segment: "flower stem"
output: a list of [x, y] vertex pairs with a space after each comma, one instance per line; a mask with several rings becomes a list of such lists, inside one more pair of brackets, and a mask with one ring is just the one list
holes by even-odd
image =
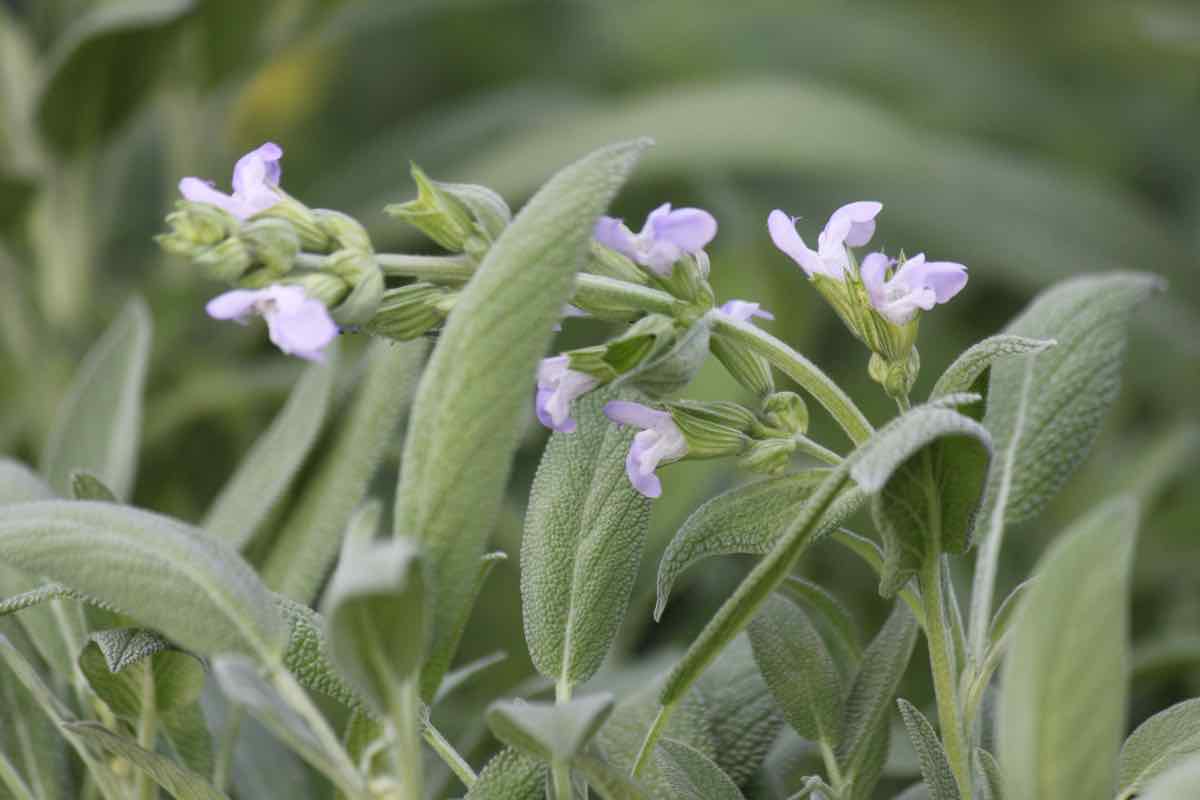
[[385, 276], [401, 276], [436, 281], [466, 281], [475, 273], [476, 264], [466, 256], [431, 256], [377, 253], [376, 260]]
[[972, 790], [968, 751], [964, 733], [965, 729], [958, 697], [956, 667], [954, 661], [952, 640], [948, 628], [942, 577], [942, 556], [936, 542], [927, 553], [919, 575], [919, 582], [925, 610], [926, 636], [935, 691], [940, 729], [944, 748], [963, 800], [971, 800]]
[[477, 775], [469, 763], [432, 723], [426, 711], [423, 717], [423, 724], [422, 731], [424, 739], [463, 784], [469, 789], [473, 786], [477, 779]]
[[394, 755], [401, 787], [400, 800], [422, 800], [424, 793], [423, 766], [421, 748], [420, 696], [416, 678], [405, 681], [394, 700], [391, 718], [396, 738]]
[[[156, 697], [154, 675], [149, 663], [143, 665], [143, 677], [141, 691], [141, 706], [137, 730], [137, 744], [147, 751], [154, 752], [157, 735], [157, 711], [155, 705]], [[135, 787], [134, 796], [140, 800], [154, 800], [157, 794], [157, 784], [151, 780], [146, 771], [139, 769], [135, 775]]]
[[637, 755], [632, 771], [634, 777], [638, 776], [644, 768], [655, 748], [657, 741], [664, 731], [674, 709], [675, 705], [665, 705], [660, 707], [658, 712], [645, 738]]

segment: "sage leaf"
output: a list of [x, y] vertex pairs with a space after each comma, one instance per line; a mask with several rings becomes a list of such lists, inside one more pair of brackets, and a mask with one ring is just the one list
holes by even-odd
[[552, 328], [572, 290], [575, 273], [583, 266], [595, 222], [625, 179], [647, 142], [642, 139], [601, 149], [561, 171], [536, 194], [498, 238], [454, 305], [419, 386], [405, 447], [394, 515], [396, 531], [420, 539], [429, 555], [436, 587], [433, 645], [423, 682], [423, 696], [431, 698], [457, 647], [461, 623], [473, 602], [473, 579], [503, 493], [522, 422], [528, 413], [536, 365], [553, 336]]
[[394, 712], [393, 704], [401, 685], [412, 679], [422, 663], [429, 638], [428, 590], [422, 558], [413, 542], [402, 536], [385, 541], [357, 541], [350, 538], [323, 601], [334, 659], [340, 670], [370, 703], [373, 710], [382, 717]]
[[89, 501], [43, 501], [8, 506], [0, 520], [0, 559], [29, 573], [47, 576], [101, 602], [197, 653], [233, 651], [250, 652], [267, 659], [277, 658], [286, 641], [286, 628], [267, 591], [248, 564], [222, 543], [174, 519], [132, 508]]
[[282, 497], [305, 461], [322, 428], [330, 402], [336, 370], [337, 347], [327, 348], [325, 361], [307, 368], [267, 430], [260, 436], [223, 487], [207, 513], [202, 527], [239, 549], [243, 549]]
[[742, 793], [734, 782], [714, 763], [698, 750], [682, 742], [666, 738], [660, 741], [656, 757], [660, 768], [680, 800], [744, 800]]
[[645, 787], [623, 770], [596, 756], [585, 753], [576, 757], [572, 763], [572, 767], [584, 776], [589, 786], [604, 800], [650, 800], [651, 796]]
[[779, 587], [778, 592], [791, 600], [812, 616], [818, 624], [834, 641], [844, 666], [856, 668], [862, 653], [858, 628], [851, 612], [830, 592], [812, 581], [796, 576], [789, 576]]
[[498, 701], [491, 704], [486, 711], [487, 723], [493, 732], [502, 742], [547, 762], [567, 762], [574, 758], [595, 735], [614, 710], [614, 700], [611, 694], [603, 693], [574, 699], [568, 702], [556, 704], [515, 701]]
[[[0, 740], [5, 743], [6, 755], [13, 759], [12, 770], [20, 784], [28, 789], [30, 799], [70, 796], [69, 788], [70, 778], [65, 749], [67, 745], [59, 733], [56, 725], [38, 710], [36, 698], [11, 674], [7, 666], [0, 666], [0, 707], [6, 711], [0, 718]], [[32, 652], [32, 647], [23, 631], [10, 620], [0, 622], [0, 634], [10, 639], [16, 652]], [[13, 794], [19, 796], [10, 774], [0, 785], [6, 785]]]
[[772, 694], [790, 725], [803, 737], [834, 748], [839, 742], [842, 689], [838, 668], [816, 628], [803, 610], [789, 599], [778, 595], [768, 599], [748, 628], [755, 659]]
[[917, 755], [922, 775], [929, 792], [930, 800], [959, 800], [960, 792], [943, 747], [928, 719], [908, 701], [900, 698], [897, 702], [904, 724]]
[[546, 766], [514, 749], [507, 748], [492, 758], [480, 773], [476, 782], [468, 791], [465, 800], [546, 800]]
[[217, 790], [202, 776], [157, 753], [141, 747], [133, 740], [113, 732], [98, 723], [90, 722], [66, 723], [63, 727], [90, 744], [112, 755], [126, 759], [136, 768], [144, 772], [173, 797], [179, 800], [228, 800], [228, 796]]
[[625, 473], [625, 461], [635, 429], [611, 424], [602, 412], [609, 399], [632, 396], [597, 390], [576, 402], [573, 413], [578, 425], [574, 433], [552, 433], [531, 488], [521, 551], [521, 594], [526, 637], [533, 662], [542, 674], [568, 688], [587, 680], [600, 668], [623, 619], [639, 565], [650, 516], [650, 501], [635, 490]]
[[1124, 743], [1119, 756], [1118, 800], [1123, 800], [1141, 793], [1153, 779], [1180, 763], [1200, 754], [1200, 699], [1194, 698], [1177, 704], [1151, 717], [1140, 725]]
[[108, 502], [119, 502], [115, 494], [97, 478], [89, 473], [82, 471], [73, 471], [70, 477], [72, 499], [81, 500], [94, 500]]
[[1001, 768], [991, 753], [981, 748], [976, 748], [973, 753], [973, 764], [980, 800], [1005, 800], [1005, 795]]
[[1200, 758], [1192, 758], [1177, 765], [1151, 782], [1144, 793], [1138, 795], [1139, 800], [1192, 800], [1200, 789]]
[[214, 759], [213, 742], [202, 705], [198, 701], [161, 714], [159, 719], [163, 733], [177, 759], [189, 768], [202, 775], [212, 775], [214, 770]]
[[431, 705], [436, 705], [471, 683], [486, 670], [507, 660], [508, 654], [503, 651], [498, 651], [466, 664], [447, 673], [438, 690]]
[[53, 489], [38, 475], [20, 462], [7, 458], [0, 458], [0, 506], [29, 501], [50, 499], [54, 497]]
[[72, 471], [88, 471], [122, 499], [128, 499], [133, 487], [141, 432], [143, 393], [151, 342], [151, 319], [143, 300], [135, 299], [127, 304], [122, 312], [85, 356], [57, 412], [42, 458], [42, 470], [50, 484], [60, 496], [70, 496]]
[[93, 691], [119, 717], [135, 721], [144, 713], [170, 712], [198, 702], [205, 681], [205, 667], [195, 656], [174, 648], [164, 639], [150, 632], [136, 629], [121, 629], [94, 633], [81, 652], [77, 662]]
[[1125, 497], [1106, 502], [1070, 527], [1041, 559], [1019, 608], [1004, 666], [998, 712], [997, 738], [1005, 785], [1014, 797], [1030, 800], [1070, 797], [1080, 800], [1108, 800], [1116, 788], [1116, 766], [1123, 733], [1127, 691], [1128, 612], [1130, 569], [1138, 519], [1137, 505]]
[[940, 376], [930, 394], [931, 400], [963, 392], [974, 392], [986, 396], [986, 391], [979, 391], [986, 388], [980, 384], [986, 377], [985, 373], [999, 360], [1010, 356], [1039, 353], [1055, 345], [1054, 340], [1038, 339], [1008, 334], [1000, 334], [981, 341], [964, 351]]
[[[730, 490], [706, 502], [690, 515], [668, 545], [659, 563], [655, 620], [660, 619], [672, 589], [680, 574], [696, 562], [709, 556], [732, 554], [766, 554], [776, 542], [784, 529], [829, 473], [827, 469], [810, 469], [783, 476], [759, 480]], [[821, 522], [821, 530], [837, 526], [856, 509], [864, 497], [851, 489], [837, 500]]]

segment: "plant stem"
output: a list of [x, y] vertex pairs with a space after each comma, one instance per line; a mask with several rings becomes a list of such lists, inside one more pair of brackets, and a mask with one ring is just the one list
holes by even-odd
[[[154, 674], [148, 659], [142, 666], [141, 708], [137, 728], [137, 744], [147, 751], [154, 752], [157, 732], [157, 716], [155, 704], [155, 691]], [[157, 793], [157, 785], [144, 770], [136, 768], [134, 796], [140, 800], [155, 800]]]
[[233, 758], [244, 712], [241, 705], [231, 704], [229, 708], [220, 735], [219, 747], [216, 753], [213, 771], [213, 783], [218, 791], [225, 792], [231, 775]]
[[329, 723], [288, 670], [281, 663], [274, 663], [268, 668], [269, 680], [284, 702], [305, 721], [325, 754], [334, 763], [326, 776], [349, 798], [367, 798], [367, 790], [363, 780]]
[[[555, 800], [571, 800], [572, 794], [572, 785], [569, 764], [558, 759], [553, 759], [551, 766], [552, 778]], [[556, 683], [556, 690], [555, 703], [560, 706], [570, 702], [572, 691], [571, 684], [564, 673]]]
[[632, 775], [636, 777], [644, 768], [655, 748], [657, 741], [665, 729], [670, 717], [674, 710], [674, 705], [661, 706], [641, 746], [632, 769]]
[[466, 281], [475, 273], [476, 265], [468, 256], [432, 256], [393, 254], [376, 254], [376, 259], [385, 276], [399, 276], [438, 281]]
[[953, 655], [953, 647], [948, 629], [942, 578], [942, 557], [939, 544], [934, 536], [919, 574], [919, 581], [925, 609], [926, 634], [936, 698], [940, 730], [947, 757], [963, 800], [971, 800], [972, 794], [969, 755], [964, 736], [964, 727], [957, 689], [958, 677]]
[[423, 716], [423, 736], [425, 740], [457, 777], [468, 789], [473, 786], [477, 779], [477, 775], [469, 763], [432, 723], [426, 710]]
[[404, 683], [394, 701], [391, 721], [395, 729], [396, 741], [394, 753], [401, 789], [400, 800], [423, 800], [424, 794], [423, 766], [421, 747], [421, 705], [417, 680], [413, 678]]
[[833, 750], [827, 741], [823, 739], [820, 743], [820, 749], [824, 766], [833, 788], [839, 798], [841, 796], [845, 788], [844, 780]]

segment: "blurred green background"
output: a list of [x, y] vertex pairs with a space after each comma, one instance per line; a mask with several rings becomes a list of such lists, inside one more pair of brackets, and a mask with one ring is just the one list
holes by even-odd
[[[765, 234], [765, 215], [776, 206], [802, 217], [801, 232], [814, 236], [831, 210], [853, 199], [884, 202], [875, 245], [968, 264], [972, 280], [961, 298], [924, 318], [921, 393], [960, 349], [1002, 327], [1038, 289], [1080, 272], [1125, 269], [1156, 271], [1171, 285], [1138, 316], [1122, 397], [1089, 461], [1046, 515], [1009, 537], [1001, 590], [1015, 583], [1061, 526], [1114, 488], [1135, 490], [1148, 504], [1136, 569], [1134, 720], [1200, 689], [1200, 499], [1194, 476], [1200, 464], [1200, 262], [1200, 5], [1184, 0], [796, 0], [784, 2], [434, 0], [347, 2], [332, 0], [3, 0], [0, 17], [0, 451], [36, 463], [54, 411], [83, 352], [133, 292], [145, 296], [154, 314], [155, 336], [137, 503], [194, 521], [282, 401], [301, 365], [276, 353], [259, 333], [207, 320], [202, 302], [220, 289], [180, 260], [164, 257], [152, 241], [184, 175], [210, 177], [225, 187], [236, 157], [269, 138], [285, 147], [284, 186], [309, 205], [347, 210], [368, 225], [379, 250], [432, 251], [432, 246], [382, 215], [382, 205], [411, 196], [410, 160], [437, 178], [490, 184], [516, 207], [556, 169], [595, 146], [635, 134], [657, 139], [614, 212], [636, 223], [659, 202], [708, 207], [722, 224], [711, 254], [718, 295], [758, 300], [778, 316], [768, 327], [841, 380], [876, 421], [890, 415], [889, 401], [866, 379], [866, 356]], [[727, 463], [672, 466], [617, 659], [668, 654], [695, 633], [747, 568], [739, 559], [721, 559], [687, 574], [661, 625], [650, 621], [656, 557], [691, 508], [739, 479]], [[477, 691], [491, 697], [525, 677], [515, 557], [495, 572], [469, 633], [463, 658], [502, 648], [515, 655]], [[869, 631], [883, 612], [871, 574], [831, 546], [807, 559], [803, 568], [855, 609]], [[496, 545], [516, 556], [523, 499], [545, 435], [531, 426], [514, 478], [510, 514], [497, 525]], [[710, 364], [690, 392], [695, 397], [736, 397], [736, 385]], [[603, 325], [568, 322], [564, 347], [597, 342]], [[819, 414], [816, 436], [837, 449], [847, 445]], [[396, 447], [376, 485], [385, 497], [394, 485]], [[910, 694], [924, 694], [919, 655]]]

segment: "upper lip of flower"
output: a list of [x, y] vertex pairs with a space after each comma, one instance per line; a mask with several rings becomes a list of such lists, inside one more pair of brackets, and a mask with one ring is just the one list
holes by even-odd
[[818, 238], [818, 247], [816, 252], [807, 246], [795, 228], [795, 220], [780, 209], [773, 210], [768, 218], [768, 230], [775, 245], [800, 265], [810, 277], [819, 274], [837, 280], [843, 280], [849, 264], [846, 248], [861, 246], [869, 242], [875, 230], [875, 218], [882, 209], [882, 204], [875, 201], [857, 201], [842, 206], [833, 213]]
[[207, 314], [216, 319], [237, 321], [244, 324], [251, 314], [257, 313], [266, 320], [271, 340], [282, 352], [313, 361], [323, 360], [323, 350], [338, 335], [338, 329], [323, 303], [307, 295], [301, 287], [277, 284], [258, 290], [239, 289], [226, 292], [212, 299], [206, 306]]
[[226, 194], [216, 189], [211, 182], [195, 177], [184, 177], [179, 184], [180, 193], [190, 201], [208, 203], [220, 207], [239, 219], [245, 219], [269, 208], [283, 199], [276, 190], [280, 183], [282, 149], [275, 143], [267, 142], [240, 158], [234, 167], [232, 180], [233, 194]]
[[887, 270], [895, 263], [881, 253], [873, 253], [864, 258], [860, 271], [862, 281], [874, 308], [893, 323], [902, 325], [911, 320], [917, 310], [930, 310], [937, 304], [945, 303], [959, 293], [965, 285], [968, 277], [966, 266], [955, 262], [927, 262], [923, 252], [905, 260], [890, 278], [886, 278]]
[[651, 211], [640, 232], [636, 234], [619, 219], [607, 216], [600, 217], [593, 233], [597, 241], [661, 275], [668, 275], [673, 264], [685, 254], [699, 252], [715, 237], [718, 225], [715, 219], [709, 212], [696, 208], [672, 209], [671, 203], [666, 203]]

